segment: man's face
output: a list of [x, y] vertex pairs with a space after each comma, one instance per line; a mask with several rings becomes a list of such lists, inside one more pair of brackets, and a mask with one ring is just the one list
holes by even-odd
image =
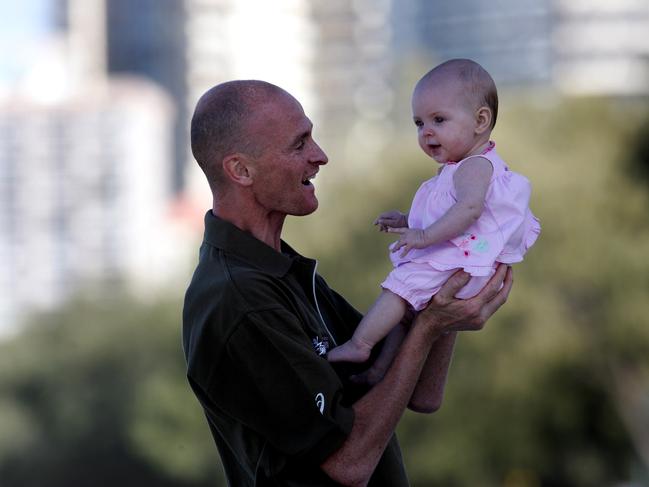
[[328, 162], [327, 156], [312, 138], [312, 123], [306, 116], [300, 104], [287, 93], [285, 96], [277, 96], [268, 102], [255, 109], [256, 115], [249, 125], [248, 134], [260, 148], [260, 156], [251, 158], [251, 169], [253, 173], [252, 189], [258, 204], [271, 213], [300, 216], [309, 214], [315, 211], [318, 205], [314, 186], [310, 180], [316, 175], [320, 166]]

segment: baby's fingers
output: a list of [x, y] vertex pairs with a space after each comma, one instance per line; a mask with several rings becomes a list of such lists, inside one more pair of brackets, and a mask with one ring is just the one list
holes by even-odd
[[407, 227], [388, 227], [387, 232], [392, 233], [404, 234], [405, 233], [409, 230], [408, 229]]
[[405, 245], [406, 245], [406, 242], [401, 240], [397, 240], [393, 245], [391, 250], [392, 252], [396, 252], [400, 249]]
[[409, 244], [405, 244], [404, 249], [400, 255], [401, 258], [407, 257], [406, 256], [413, 247]]
[[379, 217], [374, 221], [374, 225], [378, 225], [381, 227], [386, 227], [390, 226], [394, 223], [392, 219], [388, 218]]

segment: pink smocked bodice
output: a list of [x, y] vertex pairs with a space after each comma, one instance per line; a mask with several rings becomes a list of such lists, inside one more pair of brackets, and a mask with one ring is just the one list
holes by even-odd
[[[484, 211], [478, 220], [461, 235], [448, 241], [432, 245], [423, 249], [412, 249], [405, 258], [399, 257], [399, 252], [390, 253], [393, 264], [397, 266], [409, 261], [429, 264], [437, 270], [446, 270], [461, 268], [475, 277], [490, 275], [494, 262], [510, 264], [520, 262], [528, 248], [534, 243], [540, 232], [540, 223], [528, 208], [531, 190], [529, 181], [523, 176], [510, 170], [491, 145], [492, 149], [479, 156], [488, 159], [493, 167], [493, 172], [485, 200]], [[454, 174], [467, 158], [457, 163], [446, 164], [438, 175], [424, 182], [415, 195], [409, 213], [408, 223], [410, 228], [426, 228], [447, 212], [457, 202], [453, 180]]]

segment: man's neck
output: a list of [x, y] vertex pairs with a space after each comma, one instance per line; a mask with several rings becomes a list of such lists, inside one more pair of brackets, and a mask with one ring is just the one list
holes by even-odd
[[241, 230], [249, 233], [262, 242], [279, 252], [281, 251], [280, 242], [283, 225], [286, 215], [278, 213], [268, 213], [257, 208], [250, 208], [245, 205], [221, 204], [216, 199], [213, 203], [212, 211], [214, 215], [233, 224]]

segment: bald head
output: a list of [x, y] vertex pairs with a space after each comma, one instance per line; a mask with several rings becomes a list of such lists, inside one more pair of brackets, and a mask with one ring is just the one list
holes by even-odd
[[424, 75], [419, 81], [415, 87], [415, 91], [427, 88], [437, 83], [449, 82], [454, 83], [460, 83], [465, 95], [475, 109], [486, 105], [492, 112], [491, 128], [495, 127], [498, 109], [498, 97], [495, 83], [487, 71], [479, 64], [474, 61], [467, 59], [452, 59], [437, 66]]
[[260, 106], [282, 97], [292, 96], [273, 84], [257, 80], [236, 80], [217, 85], [210, 89], [199, 99], [191, 121], [191, 148], [194, 157], [205, 174], [213, 190], [222, 187], [225, 179], [222, 167], [222, 162], [226, 156], [236, 153], [242, 153], [257, 156], [262, 149], [256, 142], [255, 136], [251, 138], [249, 128], [251, 119]]

